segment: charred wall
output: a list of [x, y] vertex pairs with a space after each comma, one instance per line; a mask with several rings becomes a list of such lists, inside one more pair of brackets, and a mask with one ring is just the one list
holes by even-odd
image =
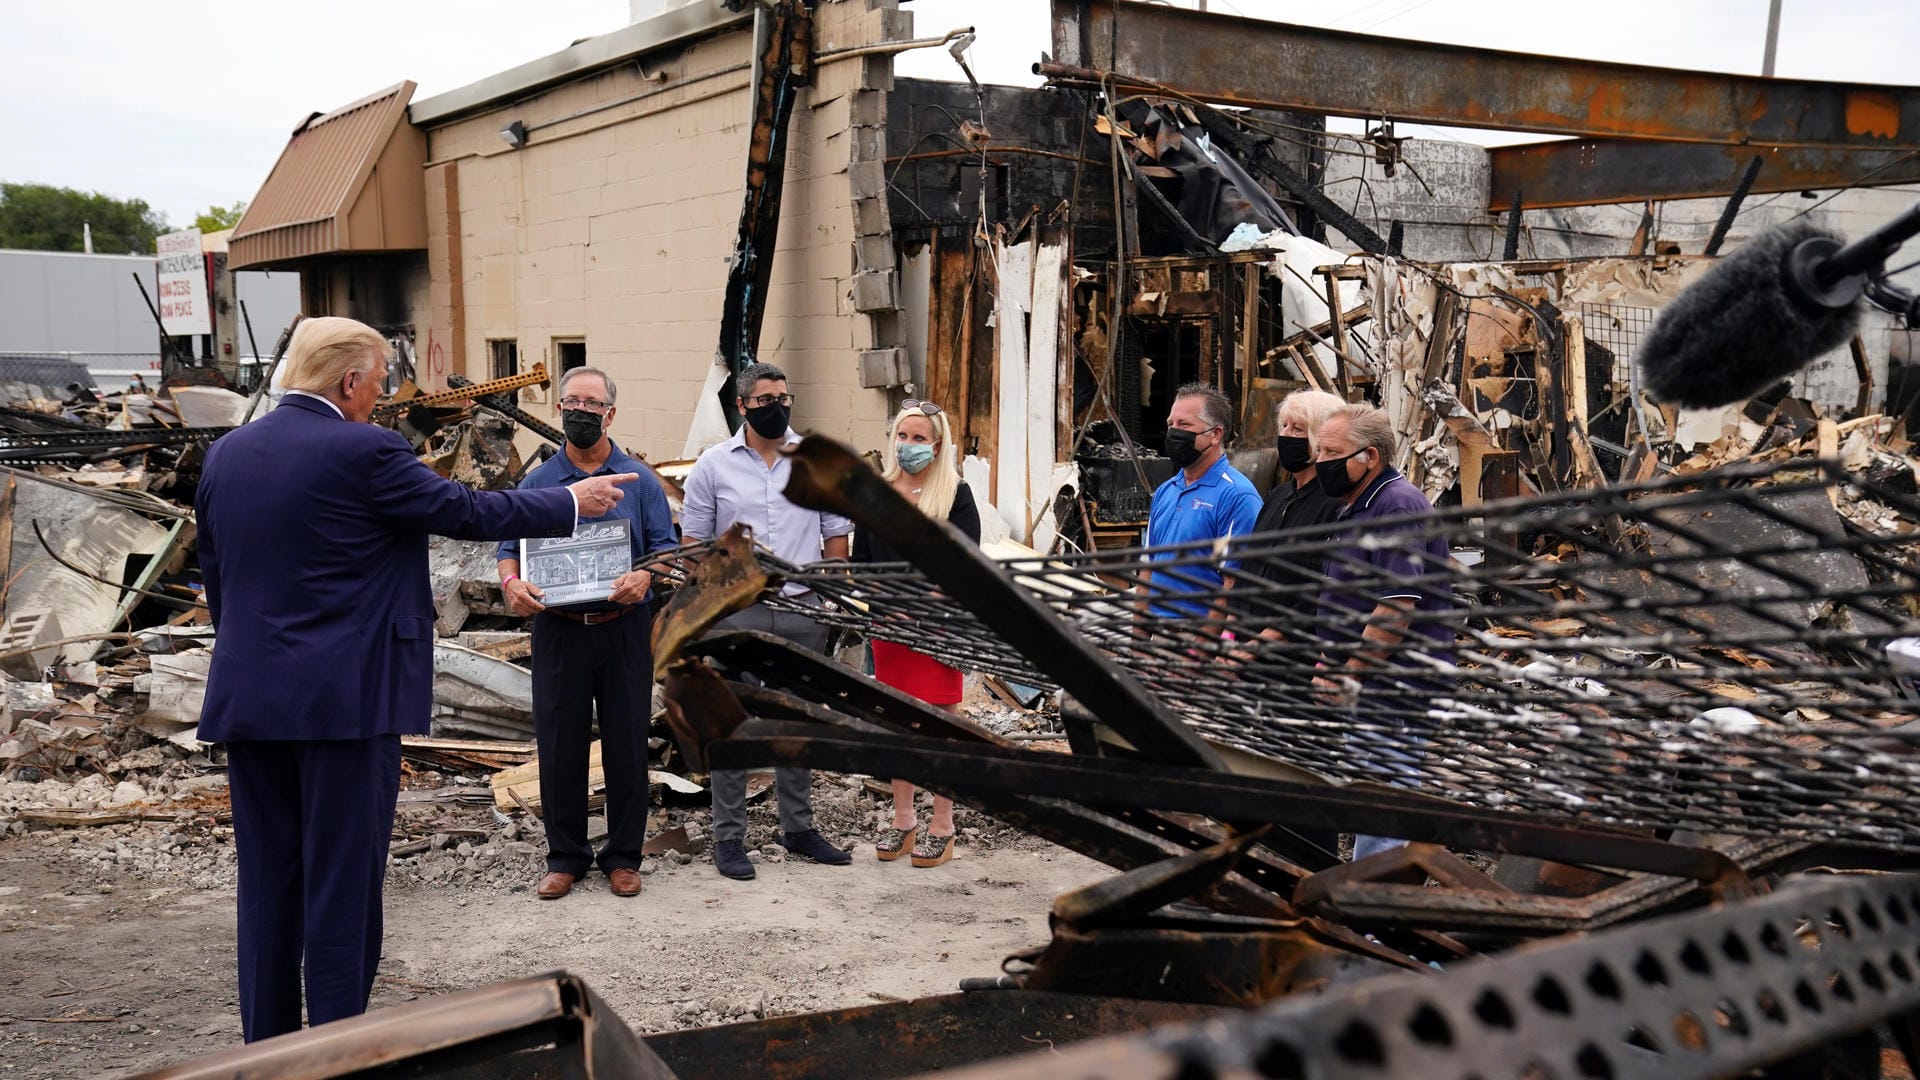
[[981, 124], [983, 113], [987, 132], [986, 211], [990, 222], [1013, 226], [1037, 209], [1043, 215], [1074, 198], [1076, 159], [1081, 157], [1074, 251], [1091, 255], [1109, 250], [1112, 243], [1112, 184], [1105, 138], [1092, 130], [1090, 97], [1077, 91], [998, 86], [985, 86], [985, 110], [969, 84], [897, 77], [887, 103], [889, 206], [896, 236], [904, 243], [924, 242], [936, 228], [957, 239], [970, 233], [980, 205], [981, 156], [962, 123]]
[[[936, 228], [957, 239], [969, 234], [979, 210], [983, 176], [981, 146], [985, 144], [985, 205], [988, 222], [1010, 226], [1076, 199], [1074, 255], [1077, 260], [1098, 260], [1112, 255], [1114, 190], [1108, 140], [1092, 126], [1100, 105], [1096, 94], [1069, 88], [984, 87], [984, 107], [969, 84], [899, 78], [889, 96], [887, 107], [889, 206], [896, 237], [905, 244], [923, 243]], [[1240, 161], [1298, 224], [1313, 227], [1294, 194], [1276, 180], [1266, 155], [1296, 177], [1318, 183], [1325, 166], [1318, 135], [1325, 123], [1318, 115], [1254, 109], [1236, 114], [1246, 125], [1235, 133], [1243, 149], [1259, 148], [1258, 160]], [[1140, 240], [1134, 250], [1150, 254], [1190, 254], [1148, 203], [1139, 209]]]

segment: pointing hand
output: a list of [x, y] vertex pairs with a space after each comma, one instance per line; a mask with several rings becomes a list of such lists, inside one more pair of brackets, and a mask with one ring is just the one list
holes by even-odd
[[637, 473], [623, 473], [610, 475], [589, 477], [569, 486], [578, 500], [580, 515], [584, 517], [598, 517], [608, 513], [620, 502], [624, 495], [619, 486], [640, 479]]

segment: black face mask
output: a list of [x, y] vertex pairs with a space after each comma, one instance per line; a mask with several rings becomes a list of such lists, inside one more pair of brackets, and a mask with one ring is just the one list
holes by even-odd
[[1276, 440], [1279, 464], [1283, 470], [1289, 473], [1296, 473], [1311, 467], [1313, 463], [1309, 439], [1305, 437], [1279, 435]]
[[789, 429], [791, 410], [786, 406], [774, 404], [749, 407], [744, 413], [744, 418], [753, 431], [765, 439], [778, 439], [784, 437]]
[[1184, 470], [1200, 459], [1202, 453], [1195, 444], [1199, 433], [1175, 428], [1168, 428], [1164, 440], [1164, 452], [1174, 465]]
[[564, 433], [569, 443], [583, 451], [591, 449], [601, 440], [604, 430], [604, 421], [602, 417], [582, 410], [563, 410], [562, 415]]
[[1353, 490], [1358, 483], [1347, 474], [1346, 463], [1367, 450], [1361, 449], [1341, 458], [1328, 460], [1321, 460], [1315, 463], [1315, 468], [1322, 490], [1331, 498], [1342, 498]]

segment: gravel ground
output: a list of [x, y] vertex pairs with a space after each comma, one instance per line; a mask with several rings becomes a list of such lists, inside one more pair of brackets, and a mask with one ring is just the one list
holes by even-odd
[[[994, 974], [1005, 954], [1044, 943], [1052, 898], [1103, 876], [1100, 865], [959, 810], [962, 843], [955, 861], [930, 870], [874, 860], [868, 845], [889, 804], [857, 779], [816, 774], [814, 802], [822, 832], [856, 852], [851, 868], [788, 860], [771, 842], [777, 828], [770, 796], [751, 804], [748, 833], [762, 872], [755, 882], [721, 879], [706, 857], [704, 807], [656, 807], [656, 825], [686, 825], [695, 851], [651, 858], [642, 897], [618, 899], [596, 873], [559, 902], [538, 902], [531, 889], [543, 867], [543, 843], [515, 820], [501, 826], [487, 805], [404, 806], [395, 838], [423, 837], [434, 847], [392, 861], [388, 880], [386, 945], [373, 1007], [564, 967], [583, 975], [636, 1031], [649, 1032], [951, 992], [962, 977]], [[24, 830], [14, 821], [0, 848], [0, 1076], [51, 1077], [110, 1075], [171, 1063], [238, 1043], [233, 983], [233, 854], [231, 829], [208, 816], [193, 821]], [[97, 794], [92, 778], [81, 792], [59, 781], [0, 783], [0, 810]], [[186, 793], [218, 810], [217, 774], [189, 785]]]
[[[681, 796], [656, 785], [648, 835], [684, 828], [687, 844], [648, 859], [643, 896], [617, 899], [596, 873], [558, 903], [539, 902], [531, 890], [544, 870], [545, 845], [537, 820], [495, 811], [486, 776], [442, 772], [406, 763], [387, 882], [386, 942], [373, 1008], [564, 967], [584, 976], [634, 1029], [643, 1033], [951, 992], [962, 977], [995, 974], [1004, 955], [1044, 943], [1053, 897], [1104, 876], [1104, 868], [959, 806], [957, 858], [936, 869], [876, 861], [870, 844], [892, 815], [885, 782], [816, 772], [812, 800], [819, 831], [856, 855], [852, 867], [832, 868], [785, 857], [771, 791], [749, 800], [747, 845], [761, 876], [748, 884], [722, 879], [710, 864], [711, 815], [704, 795]], [[125, 728], [111, 728], [66, 761], [0, 764], [0, 1077], [102, 1076], [157, 1067], [236, 1044], [239, 1038], [233, 967], [235, 857], [224, 773], [217, 750], [187, 750]], [[965, 713], [989, 729], [1039, 747], [1058, 721], [1045, 713], [1005, 707], [974, 682]], [[75, 827], [32, 819], [59, 812], [111, 812], [140, 820]], [[930, 796], [921, 792], [921, 821], [930, 818]]]

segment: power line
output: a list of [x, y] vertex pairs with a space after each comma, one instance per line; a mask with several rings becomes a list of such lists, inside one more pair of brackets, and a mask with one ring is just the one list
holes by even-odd
[[1913, 150], [1881, 165], [1856, 178], [1844, 187], [1837, 190], [1810, 206], [1803, 209], [1787, 220], [1793, 221], [1817, 209], [1841, 195], [1861, 185], [1873, 176], [1910, 160], [1920, 155], [1920, 150]]

